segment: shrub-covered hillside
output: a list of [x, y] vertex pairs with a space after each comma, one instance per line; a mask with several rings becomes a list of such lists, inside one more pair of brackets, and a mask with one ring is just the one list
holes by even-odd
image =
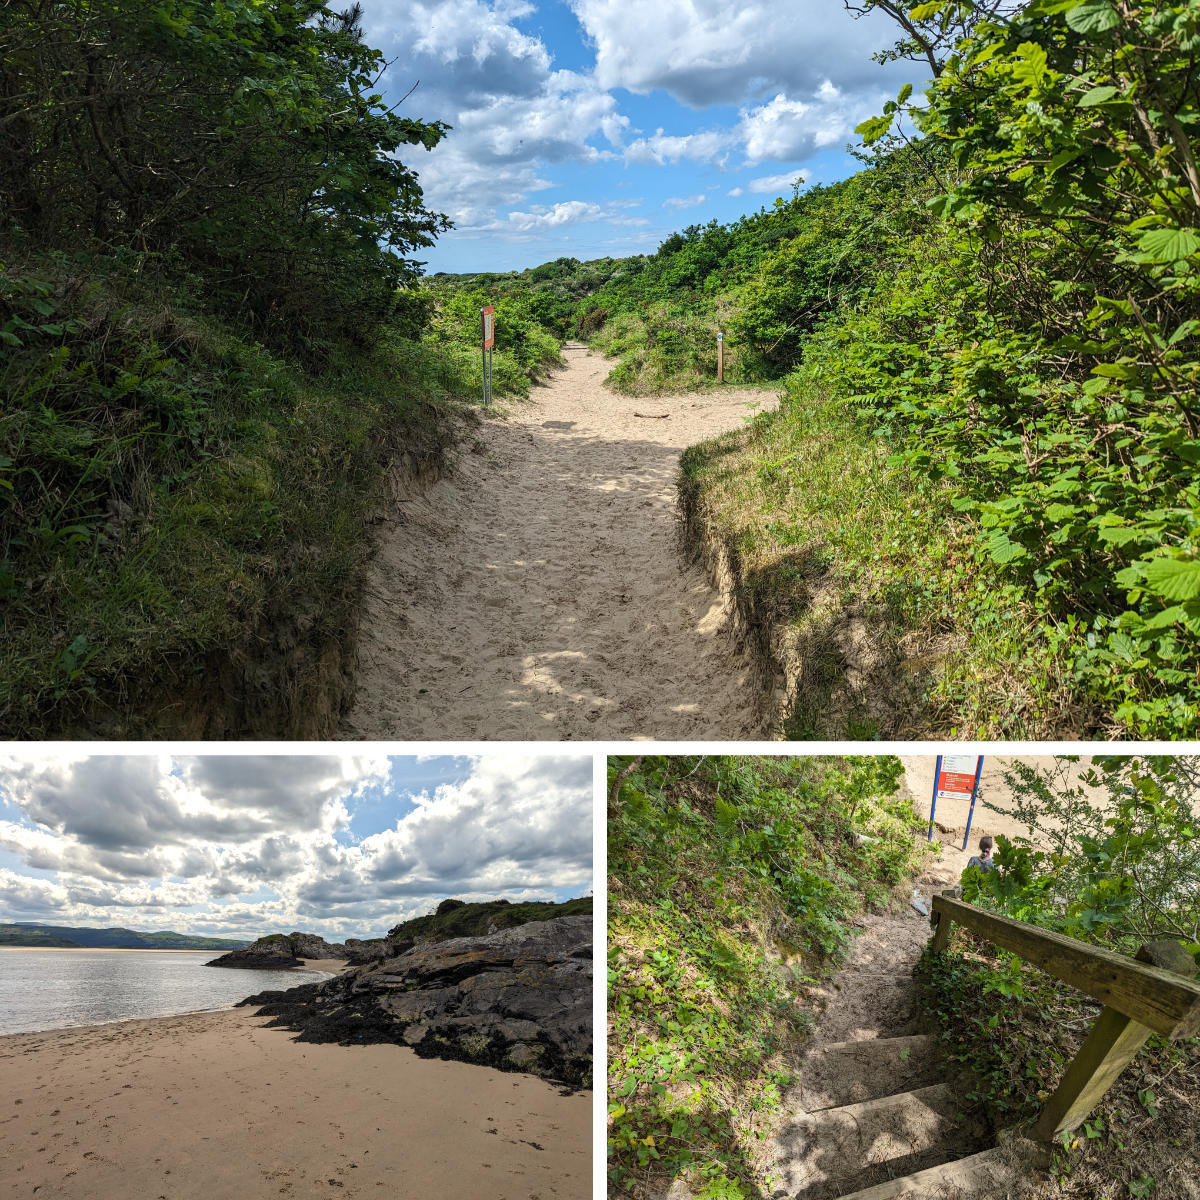
[[848, 925], [866, 908], [884, 906], [915, 872], [922, 853], [909, 800], [896, 794], [901, 768], [897, 758], [611, 757], [609, 761], [608, 861], [609, 1173], [612, 1195], [661, 1196], [673, 1176], [686, 1175], [699, 1195], [729, 1200], [758, 1194], [747, 1154], [788, 1080], [789, 1054], [805, 1036], [815, 1004], [808, 992], [839, 960], [851, 937]]
[[[473, 329], [434, 310], [416, 284], [420, 253], [447, 224], [425, 207], [413, 163], [446, 129], [387, 108], [375, 89], [382, 56], [363, 42], [357, 7], [338, 13], [318, 0], [190, 2], [164, 7], [113, 0], [83, 5], [10, 0], [0, 18], [0, 633], [0, 726], [8, 736], [98, 735], [321, 736], [330, 730], [344, 697], [363, 569], [386, 466], [437, 468], [463, 402], [479, 388]], [[499, 356], [497, 389], [521, 390], [533, 368], [557, 350], [543, 337], [535, 356]]]
[[[872, 146], [863, 172], [835, 186], [811, 189], [733, 224], [687, 228], [649, 256], [591, 264], [562, 260], [510, 281], [617, 360], [610, 381], [628, 391], [687, 387], [714, 377], [716, 331], [727, 333], [727, 379], [782, 382], [780, 410], [688, 454], [684, 497], [792, 642], [804, 647], [806, 696], [787, 727], [792, 735], [1190, 736], [1200, 727], [1200, 202], [1200, 4], [1193, 0], [1139, 7], [1094, 0], [1037, 0], [1021, 6], [934, 1], [911, 10], [871, 0], [906, 24], [895, 55], [911, 59], [915, 84], [859, 130]], [[830, 702], [855, 667], [872, 684]]]

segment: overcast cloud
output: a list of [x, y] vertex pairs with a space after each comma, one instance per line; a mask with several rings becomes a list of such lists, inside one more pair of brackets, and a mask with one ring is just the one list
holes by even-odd
[[465, 899], [567, 897], [591, 890], [591, 757], [548, 755], [447, 760], [446, 782], [418, 789], [406, 785], [403, 771], [383, 755], [202, 756], [29, 754], [0, 757], [0, 920], [135, 928], [249, 937], [300, 928], [335, 938], [379, 934], [401, 919], [429, 911], [447, 895]]

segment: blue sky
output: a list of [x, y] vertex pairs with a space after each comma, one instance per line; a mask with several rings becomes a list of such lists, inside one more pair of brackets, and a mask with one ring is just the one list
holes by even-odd
[[431, 911], [441, 899], [565, 899], [591, 891], [592, 771], [590, 755], [562, 754], [415, 757], [362, 754], [278, 755], [100, 755], [32, 750], [0, 757], [0, 920], [67, 925], [111, 926], [241, 937], [303, 929], [335, 939], [379, 935], [402, 919]]
[[430, 272], [522, 269], [565, 254], [582, 259], [650, 252], [674, 229], [711, 220], [730, 221], [791, 194], [793, 181], [829, 183], [853, 173], [858, 164], [847, 151], [856, 123], [878, 112], [906, 81], [921, 85], [920, 71], [910, 63], [876, 64], [871, 55], [897, 40], [893, 25], [877, 13], [857, 20], [836, 0], [652, 0], [363, 0], [365, 38], [391, 61], [380, 86], [392, 103], [417, 84], [401, 111], [416, 118], [444, 121], [454, 127], [434, 151], [411, 150], [407, 160], [420, 174], [429, 206], [452, 216], [457, 226], [424, 254]]

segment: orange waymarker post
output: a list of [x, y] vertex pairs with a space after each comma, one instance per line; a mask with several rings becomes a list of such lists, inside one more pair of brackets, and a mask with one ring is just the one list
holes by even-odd
[[492, 358], [494, 343], [495, 320], [494, 315], [494, 306], [488, 305], [480, 309], [481, 321], [481, 336], [483, 391], [484, 406], [490, 406], [492, 398]]
[[723, 382], [724, 368], [724, 336], [723, 332], [718, 332], [717, 339], [717, 382]]

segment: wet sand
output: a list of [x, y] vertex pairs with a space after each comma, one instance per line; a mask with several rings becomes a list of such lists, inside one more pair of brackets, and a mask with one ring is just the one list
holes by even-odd
[[416, 1057], [410, 1049], [393, 1046], [346, 1047], [295, 1043], [287, 1031], [267, 1028], [252, 1010], [240, 1009], [0, 1037], [0, 1173], [6, 1196], [85, 1200], [250, 1200], [262, 1197], [357, 1197], [470, 1200], [584, 1200], [591, 1195], [591, 1094], [570, 1095], [535, 1077]]

